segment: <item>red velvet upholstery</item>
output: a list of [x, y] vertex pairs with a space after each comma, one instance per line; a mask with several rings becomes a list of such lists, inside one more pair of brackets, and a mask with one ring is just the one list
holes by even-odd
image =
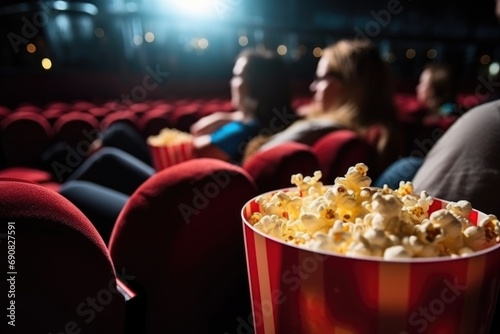
[[0, 122], [10, 114], [11, 112], [8, 108], [1, 106], [0, 107]]
[[[117, 268], [125, 267], [130, 274], [135, 276], [136, 289], [147, 293], [147, 333], [224, 333], [217, 325], [223, 319], [235, 322], [236, 315], [230, 315], [237, 307], [245, 306], [245, 301], [237, 294], [242, 292], [248, 297], [248, 287], [242, 233], [241, 210], [245, 202], [257, 194], [256, 187], [248, 174], [238, 166], [214, 159], [193, 159], [166, 169], [154, 175], [141, 185], [131, 197], [118, 218], [110, 240], [110, 253]], [[243, 287], [239, 290], [233, 287], [234, 278], [242, 280]], [[248, 308], [243, 316], [248, 317]]]
[[265, 151], [259, 152], [252, 156], [243, 164], [243, 168], [250, 174], [256, 183], [261, 193], [283, 188], [292, 187], [291, 178], [293, 174], [301, 173], [305, 176], [312, 176], [314, 172], [321, 169], [317, 158], [310, 147], [299, 143], [290, 142], [282, 144]]
[[344, 176], [349, 167], [361, 162], [366, 164], [369, 168], [376, 165], [376, 153], [375, 148], [358, 136], [355, 132], [347, 130], [337, 130], [320, 138], [313, 146], [313, 150], [318, 158], [323, 174], [323, 183], [328, 184], [333, 184], [336, 177]]
[[53, 180], [52, 176], [49, 172], [41, 170], [31, 168], [21, 167], [13, 167], [0, 170], [0, 178], [11, 178], [25, 180], [30, 181], [36, 183], [48, 182]]
[[20, 165], [37, 163], [41, 155], [49, 146], [53, 139], [53, 132], [51, 127], [47, 120], [42, 116], [38, 114], [29, 112], [17, 112], [10, 115], [1, 122], [2, 133], [5, 156], [9, 165]]
[[138, 130], [140, 130], [139, 127], [139, 117], [132, 112], [127, 110], [128, 111], [125, 110], [121, 111], [115, 111], [107, 115], [101, 122], [101, 127], [103, 130], [107, 128], [111, 125], [116, 122], [124, 122], [129, 125]]
[[[125, 302], [122, 296], [116, 292], [116, 280], [114, 268], [103, 240], [87, 218], [72, 204], [60, 195], [35, 184], [11, 180], [0, 180], [0, 223], [2, 227], [2, 233], [8, 233], [8, 222], [15, 222], [15, 266], [12, 271], [17, 272], [15, 284], [16, 333], [69, 333], [68, 327], [75, 334], [80, 329], [82, 333], [123, 333]], [[6, 297], [9, 290], [6, 278], [1, 280], [0, 286]], [[6, 237], [0, 241], [7, 262], [7, 241]], [[4, 326], [9, 319], [4, 316]], [[96, 304], [91, 306], [88, 302]]]
[[97, 106], [93, 103], [88, 101], [78, 100], [80, 101], [74, 101], [72, 105], [72, 109], [86, 111], [91, 108], [95, 107]]
[[111, 113], [109, 109], [104, 107], [96, 107], [88, 109], [88, 113], [89, 113], [95, 117], [97, 118], [95, 119], [101, 120], [106, 116]]
[[41, 115], [43, 115], [44, 119], [45, 117], [49, 123], [53, 125], [58, 119], [66, 113], [66, 110], [62, 109], [54, 108], [50, 108], [52, 109], [47, 109], [42, 112]]
[[64, 141], [68, 143], [76, 145], [84, 141], [89, 142], [89, 135], [85, 135], [99, 130], [99, 122], [93, 115], [81, 112], [71, 112], [60, 117], [54, 125], [55, 133], [57, 140]]

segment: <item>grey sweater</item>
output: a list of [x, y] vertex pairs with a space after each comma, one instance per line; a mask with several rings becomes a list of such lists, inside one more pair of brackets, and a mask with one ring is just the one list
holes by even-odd
[[413, 180], [416, 191], [427, 190], [430, 195], [446, 200], [455, 201], [463, 199], [471, 202], [473, 207], [481, 211], [500, 216], [500, 101], [494, 101], [479, 106], [472, 109], [455, 122], [437, 142], [427, 155], [423, 164]]

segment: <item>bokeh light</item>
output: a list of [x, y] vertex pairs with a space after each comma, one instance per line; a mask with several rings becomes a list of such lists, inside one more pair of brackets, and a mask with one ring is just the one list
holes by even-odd
[[41, 62], [42, 67], [46, 70], [47, 70], [51, 69], [52, 65], [52, 63], [50, 59], [48, 58], [43, 58]]
[[104, 30], [101, 28], [96, 28], [94, 32], [94, 33], [96, 36], [96, 37], [100, 38], [104, 37]]
[[36, 46], [34, 44], [30, 43], [28, 44], [27, 44], [26, 48], [29, 53], [34, 53], [36, 50]]
[[137, 35], [133, 37], [133, 43], [138, 46], [142, 44], [143, 42], [143, 38], [141, 36]]
[[277, 48], [277, 53], [282, 56], [286, 54], [287, 52], [288, 51], [286, 46], [284, 45], [279, 45]]
[[146, 32], [146, 33], [144, 38], [146, 42], [151, 43], [154, 41], [155, 37], [153, 33], [151, 32]]
[[436, 58], [437, 54], [437, 51], [434, 49], [429, 49], [427, 52], [427, 56], [429, 59], [433, 59]]
[[485, 54], [486, 55], [482, 55], [480, 59], [481, 64], [485, 65], [490, 63], [491, 59], [489, 55]]
[[316, 47], [313, 49], [313, 53], [314, 57], [318, 58], [322, 56], [323, 52], [322, 48], [318, 47]]
[[413, 49], [408, 49], [405, 54], [408, 59], [413, 59], [416, 55], [416, 51]]
[[244, 36], [240, 36], [238, 41], [240, 46], [247, 46], [249, 41], [248, 42], [248, 37]]

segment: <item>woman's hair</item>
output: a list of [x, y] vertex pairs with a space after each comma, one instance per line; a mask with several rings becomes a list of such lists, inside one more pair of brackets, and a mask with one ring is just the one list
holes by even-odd
[[364, 128], [374, 124], [383, 124], [392, 125], [398, 120], [394, 103], [394, 96], [393, 77], [387, 64], [381, 59], [378, 47], [366, 40], [340, 40], [324, 50], [322, 57], [328, 61], [328, 71], [335, 74], [342, 86], [341, 106], [335, 110], [324, 110], [328, 113], [332, 111], [332, 117], [345, 126], [355, 129]]
[[428, 88], [430, 92], [429, 100], [427, 102], [429, 109], [434, 110], [446, 103], [456, 103], [456, 82], [452, 68], [449, 65], [441, 63], [429, 63], [424, 67], [424, 71], [429, 71], [430, 75], [429, 86]]
[[[268, 50], [260, 50], [246, 49], [239, 54], [237, 59], [244, 57], [247, 61], [242, 74], [243, 81], [246, 87], [246, 99], [241, 103], [245, 113], [252, 115], [258, 120], [261, 126], [275, 132], [275, 130], [270, 128], [270, 121], [275, 117], [277, 112], [281, 113], [285, 112], [293, 114], [291, 107], [291, 94], [288, 69], [283, 60], [276, 54]], [[290, 124], [283, 124], [287, 126]]]

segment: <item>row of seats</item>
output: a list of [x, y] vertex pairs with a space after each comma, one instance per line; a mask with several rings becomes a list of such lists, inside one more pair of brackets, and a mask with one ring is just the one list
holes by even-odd
[[[116, 122], [125, 122], [137, 129], [146, 138], [157, 133], [163, 128], [169, 127], [188, 132], [190, 127], [197, 119], [217, 111], [230, 112], [232, 108], [229, 100], [219, 99], [211, 99], [204, 103], [200, 100], [190, 100], [184, 99], [174, 101], [160, 100], [129, 104], [125, 104], [112, 101], [99, 104], [86, 101], [77, 101], [71, 104], [60, 102], [54, 102], [46, 105], [43, 109], [34, 105], [22, 105], [12, 110], [0, 107], [0, 135], [2, 139], [6, 163], [9, 166], [25, 165], [32, 166], [37, 164], [41, 154], [53, 143], [61, 141], [74, 145], [85, 144], [91, 137], [95, 137], [95, 132], [103, 130]], [[418, 132], [413, 128], [421, 126], [415, 123], [410, 116], [420, 108], [414, 96], [400, 94], [396, 99], [402, 119], [408, 127], [408, 133]], [[454, 120], [440, 120], [440, 124], [428, 124], [427, 128], [448, 127]], [[294, 100], [295, 108], [308, 102], [308, 98], [298, 98]], [[412, 135], [408, 140], [412, 140], [417, 135]]]
[[[20, 180], [16, 174], [0, 173], [0, 216], [2, 223], [15, 222], [16, 236], [19, 249], [15, 259], [23, 271], [16, 283], [17, 291], [18, 319], [31, 319], [18, 324], [21, 332], [59, 332], [70, 329], [96, 333], [133, 333], [188, 332], [205, 333], [235, 331], [242, 316], [247, 322], [250, 309], [241, 225], [240, 211], [246, 201], [260, 193], [292, 186], [289, 180], [292, 174], [312, 175], [316, 170], [322, 170], [324, 184], [331, 184], [337, 176], [344, 175], [348, 167], [362, 161], [370, 165], [375, 157], [374, 149], [353, 132], [342, 129], [325, 136], [312, 147], [296, 143], [288, 143], [255, 155], [240, 167], [214, 159], [193, 159], [158, 172], [138, 188], [128, 201], [115, 224], [110, 238], [102, 238], [88, 219], [72, 204], [38, 180]], [[38, 302], [43, 302], [45, 306], [39, 309]]]
[[[166, 169], [150, 178], [132, 196], [116, 222], [110, 242], [106, 244], [88, 219], [72, 204], [57, 193], [35, 184], [13, 179], [0, 179], [0, 219], [3, 231], [14, 231], [16, 248], [12, 271], [19, 269], [18, 275], [12, 273], [13, 283], [4, 279], [0, 285], [4, 291], [15, 290], [15, 311], [12, 311], [18, 333], [149, 333], [211, 333], [236, 332], [239, 317], [249, 318], [250, 308], [240, 211], [246, 201], [257, 194], [257, 188], [246, 172], [239, 167], [218, 160], [199, 159]], [[178, 209], [183, 205], [193, 210], [188, 216]], [[199, 192], [203, 195], [200, 203], [196, 197]]]

